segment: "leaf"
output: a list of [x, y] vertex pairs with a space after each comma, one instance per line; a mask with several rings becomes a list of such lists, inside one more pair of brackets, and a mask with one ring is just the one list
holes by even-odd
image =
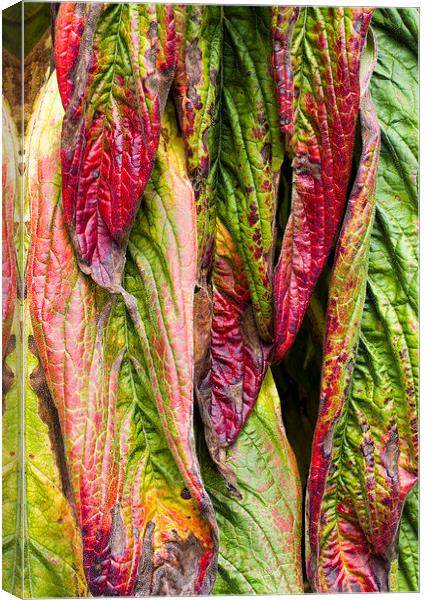
[[214, 581], [217, 545], [217, 532], [211, 504], [202, 483], [193, 437], [193, 374], [194, 351], [193, 334], [193, 294], [196, 278], [196, 209], [193, 191], [187, 175], [183, 143], [177, 136], [170, 109], [162, 125], [162, 135], [158, 151], [157, 164], [133, 229], [129, 244], [124, 297], [136, 331], [140, 349], [132, 362], [144, 387], [156, 406], [169, 448], [179, 469], [203, 526], [203, 538], [198, 538], [191, 574], [185, 576], [194, 586], [194, 593], [208, 593]]
[[[123, 334], [116, 319], [123, 321], [122, 302], [118, 299], [105, 300], [104, 294], [79, 270], [67, 232], [60, 200], [60, 174], [58, 159], [62, 110], [55, 80], [51, 80], [35, 114], [27, 170], [32, 213], [32, 237], [35, 241], [30, 254], [28, 277], [28, 293], [35, 336], [49, 387], [58, 410], [79, 522], [83, 533], [85, 570], [92, 594], [130, 595], [138, 591], [148, 593], [173, 589], [176, 593], [208, 591], [213, 583], [216, 535], [206, 496], [197, 474], [196, 458], [190, 452], [190, 429], [192, 416], [191, 329], [181, 325], [181, 317], [188, 322], [191, 313], [193, 283], [187, 286], [195, 276], [195, 235], [188, 238], [187, 219], [191, 209], [195, 232], [193, 192], [184, 171], [183, 148], [162, 150], [163, 166], [152, 175], [159, 194], [151, 187], [145, 198], [145, 213], [140, 213], [135, 230], [144, 245], [140, 250], [137, 238], [130, 243], [129, 265], [143, 260], [155, 258], [162, 246], [175, 241], [173, 233], [179, 218], [183, 220], [178, 249], [172, 244], [158, 266], [168, 266], [160, 299], [167, 303], [168, 317], [172, 317], [174, 304], [179, 312], [166, 330], [181, 355], [176, 367], [178, 377], [173, 376], [172, 361], [165, 359], [167, 337], [153, 337], [140, 341], [134, 330], [131, 361], [126, 353], [127, 333]], [[152, 295], [160, 270], [149, 280], [133, 273], [127, 277], [137, 289], [129, 288], [137, 296], [143, 290], [142, 299], [150, 305], [153, 300], [146, 296], [150, 286]], [[168, 439], [153, 406], [154, 401], [163, 403], [161, 408], [164, 419], [177, 415], [177, 432], [167, 427]], [[180, 268], [183, 278], [179, 299], [171, 299], [170, 282], [176, 280]], [[152, 458], [146, 437], [161, 457], [168, 460], [167, 474], [164, 478], [165, 465]], [[155, 364], [146, 371], [140, 365], [149, 352], [154, 352]], [[164, 327], [154, 311], [151, 315], [153, 333]], [[141, 403], [149, 418], [146, 424], [137, 408]], [[150, 384], [157, 369], [159, 390]], [[162, 238], [167, 223], [171, 237]], [[188, 503], [186, 486], [191, 490], [193, 499]], [[125, 332], [131, 327], [131, 318], [126, 318]], [[136, 301], [124, 291], [127, 303]], [[167, 406], [173, 397], [180, 404]], [[167, 445], [168, 440], [175, 454], [175, 460]], [[169, 131], [163, 138], [175, 140]], [[179, 475], [179, 465], [186, 478]]]
[[[131, 593], [136, 572], [128, 574], [129, 560], [120, 573], [115, 567], [114, 559], [113, 530], [117, 529], [114, 518], [123, 483], [118, 478], [119, 461], [125, 461], [131, 448], [125, 427], [115, 416], [118, 365], [102, 352], [103, 335], [111, 306], [95, 288], [90, 279], [80, 272], [66, 228], [61, 201], [60, 140], [63, 111], [55, 77], [51, 77], [40, 97], [30, 127], [31, 135], [28, 141], [27, 188], [31, 212], [31, 245], [28, 268], [28, 299], [38, 353], [45, 372], [47, 384], [58, 413], [78, 520], [83, 535], [85, 571], [92, 593]], [[141, 541], [137, 547], [140, 554]]]
[[280, 169], [283, 158], [283, 149], [280, 137], [273, 80], [269, 71], [269, 58], [271, 54], [270, 26], [271, 12], [267, 8], [231, 6], [224, 8], [223, 31], [223, 64], [221, 102], [221, 130], [217, 188], [219, 216], [232, 235], [243, 263], [252, 300], [254, 314], [260, 336], [266, 341], [272, 341], [272, 288], [271, 271], [273, 256], [273, 240], [276, 197]]
[[215, 223], [215, 187], [218, 146], [218, 128], [215, 126], [219, 117], [219, 83], [222, 48], [222, 7], [207, 5], [178, 5], [176, 9], [176, 26], [179, 50], [174, 83], [174, 94], [179, 115], [179, 119], [185, 143], [189, 176], [194, 190], [197, 209], [198, 269], [198, 287], [204, 287], [210, 270], [212, 261]]
[[[417, 193], [415, 179], [417, 172], [417, 54], [412, 51], [413, 37], [405, 25], [397, 36], [397, 53], [394, 53], [396, 24], [403, 22], [404, 11], [378, 11], [374, 18], [378, 47], [378, 62], [370, 84], [372, 96], [377, 106], [382, 142], [378, 171], [376, 198], [376, 218], [371, 236], [367, 283], [364, 307], [361, 314], [360, 298], [346, 283], [334, 287], [328, 309], [328, 338], [322, 384], [322, 404], [315, 435], [309, 491], [309, 550], [308, 572], [315, 591], [383, 591], [396, 588], [395, 578], [399, 524], [405, 498], [417, 479], [417, 418], [416, 405], [417, 383]], [[364, 271], [358, 269], [354, 260], [348, 260], [345, 267], [361, 288], [365, 285]], [[359, 334], [358, 354], [353, 362], [353, 344]], [[357, 316], [346, 313], [358, 301]], [[349, 339], [348, 353], [343, 347], [345, 338]], [[339, 326], [333, 327], [337, 309]], [[339, 364], [332, 365], [335, 356], [340, 356]], [[413, 9], [406, 20], [415, 19]], [[343, 300], [349, 293], [350, 303]], [[409, 45], [402, 41], [410, 37]]]
[[[56, 24], [56, 61], [60, 66], [58, 81], [66, 109], [62, 134], [62, 185], [65, 216], [81, 270], [90, 275], [96, 283], [112, 292], [120, 291], [122, 274], [128, 237], [142, 195], [151, 173], [159, 138], [160, 119], [174, 73], [176, 58], [176, 43], [174, 23], [173, 5], [116, 4], [106, 5], [92, 3], [70, 15], [69, 7], [62, 5]], [[64, 51], [63, 46], [71, 39], [69, 51]]]
[[226, 450], [226, 459], [236, 473], [238, 488], [243, 496], [239, 499], [230, 497], [223, 480], [209, 461], [205, 460], [203, 471], [206, 486], [212, 498], [220, 531], [220, 550], [217, 580], [212, 593], [221, 595], [238, 594], [273, 594], [302, 593], [301, 540], [301, 492], [295, 458], [286, 438], [281, 419], [279, 399], [270, 370], [266, 375], [255, 407], [235, 444]]
[[2, 356], [4, 360], [10, 336], [17, 296], [17, 269], [14, 245], [14, 215], [15, 205], [18, 201], [20, 188], [20, 180], [18, 170], [18, 135], [12, 119], [7, 101], [3, 97], [2, 116]]
[[275, 105], [274, 83], [267, 64], [271, 49], [269, 34], [270, 10], [250, 7], [226, 7], [222, 12], [223, 60], [219, 74], [220, 92], [219, 150], [212, 168], [217, 198], [216, 246], [214, 250], [211, 278], [211, 288], [198, 290], [195, 301], [196, 337], [196, 361], [195, 378], [200, 409], [204, 421], [210, 453], [225, 475], [230, 486], [234, 486], [234, 476], [223, 461], [223, 449], [234, 442], [255, 404], [268, 363], [272, 330], [272, 300], [271, 277], [276, 196], [283, 154]]
[[417, 483], [412, 490], [407, 495], [400, 524], [399, 554], [398, 559], [398, 591], [403, 592], [417, 592], [419, 588], [419, 564], [418, 549], [419, 545], [418, 540], [418, 513], [419, 509], [418, 486]]
[[198, 391], [198, 397], [201, 413], [205, 426], [205, 434], [210, 454], [226, 477], [231, 487], [235, 488], [235, 479], [232, 471], [226, 465], [224, 448], [230, 445], [236, 440], [256, 402], [269, 361], [271, 346], [263, 343], [259, 336], [254, 317], [249, 287], [241, 258], [238, 253], [229, 231], [225, 228], [220, 219], [217, 218], [213, 279], [213, 308], [211, 344], [211, 356], [202, 369]]
[[[372, 13], [371, 9], [317, 8], [278, 8], [274, 9], [274, 69], [281, 116], [281, 125], [285, 133], [294, 130], [287, 143], [293, 158], [292, 210], [286, 226], [280, 257], [273, 278], [275, 305], [275, 360], [280, 362], [293, 342], [309, 302], [313, 288], [328, 257], [343, 214], [350, 174], [360, 95], [359, 84], [360, 57]], [[288, 102], [287, 98], [294, 98], [292, 109]], [[291, 60], [287, 57], [291, 43]]]

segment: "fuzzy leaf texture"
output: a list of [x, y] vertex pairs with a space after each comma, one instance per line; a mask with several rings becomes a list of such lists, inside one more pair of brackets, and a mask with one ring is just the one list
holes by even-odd
[[66, 111], [62, 133], [62, 186], [65, 217], [82, 271], [90, 275], [96, 283], [113, 292], [119, 291], [125, 259], [125, 252], [132, 223], [153, 167], [159, 136], [161, 116], [174, 73], [176, 58], [176, 40], [173, 5], [116, 4], [88, 3], [62, 3], [56, 21], [55, 40], [55, 57], [58, 68], [58, 82]]
[[[321, 406], [313, 444], [313, 458], [310, 472], [308, 520], [308, 574], [314, 591], [383, 591], [396, 589], [398, 530], [405, 497], [417, 479], [417, 410], [416, 403], [418, 379], [417, 298], [417, 105], [417, 50], [414, 32], [417, 15], [415, 10], [376, 11], [374, 26], [377, 35], [378, 61], [370, 86], [372, 97], [377, 107], [382, 143], [378, 169], [376, 196], [376, 216], [371, 236], [367, 279], [365, 269], [356, 265], [357, 257], [344, 264], [337, 250], [328, 306], [327, 331], [321, 393]], [[338, 284], [339, 276], [345, 269], [347, 277]], [[359, 337], [358, 349], [355, 354], [356, 331]], [[353, 227], [349, 236], [356, 236], [358, 229]], [[365, 296], [363, 311], [361, 307], [363, 292]]]
[[230, 497], [223, 480], [212, 463], [205, 458], [203, 472], [207, 489], [211, 496], [216, 513], [220, 532], [220, 549], [217, 578], [213, 593], [222, 595], [235, 594], [281, 594], [302, 592], [301, 543], [301, 490], [295, 458], [287, 440], [281, 417], [279, 397], [270, 370], [264, 379], [255, 407], [235, 444], [226, 450], [226, 460], [233, 468], [237, 477], [237, 485], [242, 495], [239, 499]]
[[344, 209], [350, 173], [360, 97], [359, 80], [360, 58], [372, 13], [372, 9], [356, 8], [300, 8], [278, 7], [273, 9], [273, 63], [279, 104], [281, 130], [288, 135], [289, 152], [292, 157], [293, 175], [291, 213], [285, 230], [280, 257], [274, 275], [275, 321], [275, 361], [281, 361], [294, 340], [308, 305], [313, 288], [327, 259], [340, 225]]

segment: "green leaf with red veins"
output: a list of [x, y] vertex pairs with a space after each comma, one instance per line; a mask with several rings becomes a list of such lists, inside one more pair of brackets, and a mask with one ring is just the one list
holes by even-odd
[[360, 96], [359, 81], [360, 59], [372, 11], [364, 8], [299, 8], [278, 7], [273, 9], [273, 61], [282, 131], [286, 133], [293, 131], [288, 140], [289, 149], [293, 159], [292, 209], [286, 227], [279, 260], [274, 275], [275, 321], [275, 359], [280, 362], [294, 340], [308, 305], [313, 288], [329, 255], [343, 215], [350, 174]]
[[[177, 52], [173, 6], [123, 3], [106, 5], [90, 3], [86, 9], [83, 20], [86, 24], [78, 40], [66, 35], [69, 20], [60, 12], [56, 28], [56, 55], [59, 65], [58, 80], [66, 108], [62, 134], [62, 182], [64, 213], [82, 271], [90, 275], [96, 283], [113, 292], [119, 291], [125, 259], [125, 254], [129, 233], [144, 190], [152, 170], [159, 138], [160, 120], [174, 73]], [[74, 16], [69, 27], [78, 31], [81, 19]], [[64, 53], [61, 46], [70, 38], [70, 53]], [[82, 11], [76, 4], [76, 11]]]
[[234, 445], [226, 449], [226, 461], [236, 473], [237, 483], [242, 498], [237, 499], [229, 496], [225, 483], [210, 461], [206, 457], [203, 472], [207, 489], [211, 496], [216, 513], [220, 532], [220, 549], [217, 578], [213, 593], [222, 595], [237, 594], [279, 594], [302, 593], [301, 536], [301, 490], [295, 458], [288, 442], [282, 422], [280, 401], [270, 370], [264, 379], [256, 405]]
[[18, 135], [10, 113], [10, 109], [5, 98], [3, 98], [2, 113], [2, 355], [4, 359], [9, 341], [17, 297], [17, 267], [14, 243], [14, 218], [15, 204], [19, 202], [20, 179], [18, 171]]
[[[348, 279], [337, 282], [344, 265], [342, 261], [336, 263], [328, 308], [327, 337], [322, 384], [322, 404], [315, 436], [309, 490], [309, 546], [308, 573], [315, 591], [383, 591], [397, 588], [397, 554], [399, 525], [405, 499], [417, 478], [418, 431], [417, 427], [418, 350], [417, 295], [418, 288], [417, 201], [418, 146], [417, 141], [418, 90], [417, 81], [417, 10], [376, 10], [374, 21], [378, 47], [378, 63], [370, 85], [372, 97], [378, 108], [381, 141], [376, 194], [376, 217], [371, 237], [367, 281], [363, 268], [355, 267], [359, 258], [347, 259], [345, 269], [359, 292], [367, 284], [363, 311], [361, 315], [361, 297]], [[359, 334], [359, 345], [356, 356], [352, 345]], [[357, 236], [354, 226], [350, 235]]]
[[185, 142], [189, 176], [194, 190], [197, 209], [198, 269], [198, 287], [204, 287], [211, 265], [213, 253], [215, 218], [215, 181], [218, 146], [218, 123], [220, 65], [222, 49], [222, 7], [207, 5], [176, 5], [176, 26], [179, 50], [174, 83], [174, 89], [180, 124]]

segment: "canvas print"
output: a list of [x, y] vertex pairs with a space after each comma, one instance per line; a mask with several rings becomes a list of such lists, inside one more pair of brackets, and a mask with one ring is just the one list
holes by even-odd
[[418, 8], [48, 2], [16, 4], [3, 11], [2, 313], [3, 419], [3, 589], [21, 597], [153, 596], [418, 591]]

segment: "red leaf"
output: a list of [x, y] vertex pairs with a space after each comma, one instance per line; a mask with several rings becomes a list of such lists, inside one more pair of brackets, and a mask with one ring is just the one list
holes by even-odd
[[[81, 269], [92, 277], [97, 283], [113, 292], [119, 291], [129, 232], [142, 195], [152, 170], [159, 138], [160, 120], [174, 72], [176, 57], [176, 46], [173, 5], [111, 4], [102, 12], [102, 5], [89, 5], [84, 18], [75, 14], [70, 17], [71, 7], [64, 7], [58, 18], [56, 55], [58, 59], [58, 77], [66, 107], [62, 136], [62, 184], [65, 215]], [[74, 40], [71, 52], [65, 55], [61, 50], [65, 39], [86, 19], [86, 25], [79, 41]], [[79, 42], [78, 57], [74, 59]]]
[[226, 476], [231, 485], [235, 485], [234, 477], [231, 471], [225, 466], [223, 449], [234, 442], [255, 405], [269, 361], [271, 346], [262, 342], [256, 326], [249, 286], [243, 267], [243, 263], [230, 234], [221, 222], [217, 219], [216, 245], [213, 275], [213, 315], [206, 327], [212, 330], [210, 352], [200, 374], [200, 382], [198, 388], [199, 403], [206, 428], [206, 435], [211, 455]]
[[[304, 8], [293, 33], [292, 50], [292, 71], [286, 63], [282, 68], [281, 56], [275, 54], [275, 72], [282, 113], [287, 119], [288, 109], [285, 97], [294, 95], [293, 121], [294, 133], [290, 140], [294, 171], [292, 199], [292, 211], [287, 224], [279, 260], [274, 276], [275, 314], [275, 359], [280, 362], [293, 342], [309, 302], [313, 288], [327, 259], [340, 224], [346, 200], [360, 96], [359, 81], [360, 58], [372, 13], [371, 9], [318, 9]], [[274, 37], [284, 39], [288, 19], [287, 8], [273, 10], [284, 13], [279, 26], [279, 13]], [[290, 124], [285, 122], [285, 131], [289, 130]]]

